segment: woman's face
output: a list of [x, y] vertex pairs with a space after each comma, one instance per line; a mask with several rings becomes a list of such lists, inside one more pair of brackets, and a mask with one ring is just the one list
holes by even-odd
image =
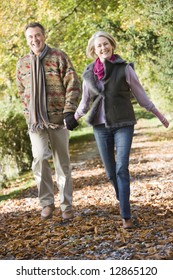
[[98, 57], [99, 57], [102, 62], [105, 60], [103, 59], [110, 59], [113, 53], [113, 48], [110, 42], [107, 38], [103, 37], [97, 37], [94, 42], [95, 52]]

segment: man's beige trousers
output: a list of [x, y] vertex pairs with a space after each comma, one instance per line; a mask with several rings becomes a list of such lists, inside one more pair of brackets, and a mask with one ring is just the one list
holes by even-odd
[[52, 177], [52, 171], [50, 165], [50, 158], [52, 157], [53, 159], [55, 170], [57, 185], [59, 189], [60, 195], [60, 207], [62, 211], [72, 209], [72, 187], [71, 170], [69, 152], [69, 131], [63, 128], [59, 129], [52, 129], [43, 129], [33, 133], [29, 132], [32, 148], [33, 160], [32, 165], [32, 169], [34, 174], [38, 189], [38, 195], [40, 202], [41, 207], [44, 207], [53, 203], [54, 203], [54, 185]]

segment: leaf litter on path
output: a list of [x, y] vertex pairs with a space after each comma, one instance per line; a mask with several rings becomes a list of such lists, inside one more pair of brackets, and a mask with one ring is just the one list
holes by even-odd
[[173, 149], [172, 138], [167, 138], [161, 134], [156, 138], [157, 130], [149, 134], [145, 134], [145, 129], [136, 129], [130, 160], [131, 188], [131, 199], [132, 217], [135, 227], [133, 230], [124, 230], [122, 227], [122, 222], [119, 211], [119, 205], [116, 200], [113, 188], [106, 178], [104, 169], [99, 157], [96, 155], [91, 159], [83, 161], [82, 164], [73, 165], [72, 172], [74, 192], [73, 197], [73, 203], [75, 215], [74, 220], [63, 221], [59, 207], [59, 192], [55, 196], [56, 209], [52, 219], [45, 221], [40, 219], [40, 208], [37, 196], [37, 188], [33, 186], [11, 199], [1, 202], [0, 207], [0, 216], [1, 220], [0, 229], [1, 244], [0, 251], [0, 259], [15, 260], [17, 259], [68, 260], [72, 259], [77, 260], [142, 260], [173, 259], [173, 207], [172, 203], [173, 197], [173, 176], [172, 172], [173, 160]]

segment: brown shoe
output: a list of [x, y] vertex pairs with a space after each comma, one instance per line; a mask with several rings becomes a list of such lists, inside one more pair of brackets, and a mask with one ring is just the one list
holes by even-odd
[[48, 219], [52, 217], [52, 214], [55, 208], [54, 204], [49, 205], [44, 207], [43, 208], [41, 212], [41, 215], [42, 219]]
[[133, 224], [131, 220], [132, 219], [124, 219], [122, 220], [123, 222], [123, 228], [125, 229], [129, 229], [133, 228]]
[[65, 220], [74, 218], [74, 215], [72, 210], [66, 210], [62, 212], [62, 218]]

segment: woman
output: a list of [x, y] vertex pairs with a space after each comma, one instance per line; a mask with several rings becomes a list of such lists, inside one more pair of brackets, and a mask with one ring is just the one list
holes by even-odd
[[[157, 116], [164, 126], [168, 127], [169, 123], [165, 117], [157, 110], [155, 106], [148, 98], [136, 75], [132, 63], [127, 63], [118, 55], [114, 53], [116, 46], [114, 38], [109, 34], [103, 31], [98, 31], [89, 40], [86, 52], [87, 56], [96, 60], [87, 66], [83, 74], [83, 92], [81, 101], [76, 111], [75, 116], [76, 120], [85, 115], [89, 110], [91, 100], [92, 103], [88, 119], [88, 123], [93, 126], [94, 134], [102, 161], [104, 165], [107, 177], [113, 185], [115, 190], [117, 199], [120, 201], [120, 210], [124, 228], [132, 228], [133, 224], [131, 219], [130, 202], [130, 179], [128, 165], [129, 167], [129, 158], [134, 129], [136, 122], [134, 111], [130, 100], [131, 92], [140, 105]], [[116, 156], [113, 150], [116, 148]]]

